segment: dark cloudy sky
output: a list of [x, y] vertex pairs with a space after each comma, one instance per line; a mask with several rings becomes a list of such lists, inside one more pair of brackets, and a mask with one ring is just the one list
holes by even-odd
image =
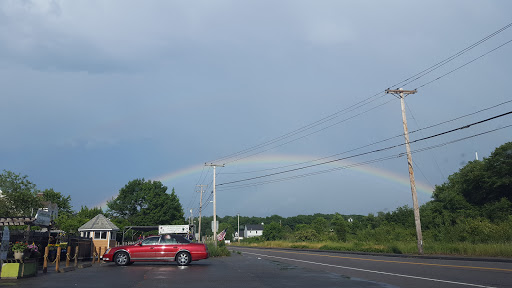
[[[174, 187], [186, 212], [198, 213], [199, 201], [198, 184], [206, 185], [203, 215], [211, 215], [212, 169], [203, 165], [212, 161], [227, 166], [217, 169], [217, 211], [219, 215], [265, 216], [275, 214], [286, 216], [317, 213], [365, 214], [391, 210], [412, 203], [403, 146], [359, 156], [354, 155], [403, 143], [401, 136], [380, 142], [403, 133], [399, 99], [381, 92], [388, 88], [418, 89], [418, 93], [406, 98], [409, 129], [413, 131], [467, 115], [462, 118], [411, 134], [411, 141], [426, 137], [511, 111], [512, 47], [512, 28], [508, 28], [488, 39], [484, 38], [511, 22], [512, 1], [138, 1], [18, 1], [0, 0], [0, 168], [29, 176], [39, 189], [52, 188], [72, 198], [73, 207], [105, 205], [128, 181], [138, 178], [161, 180], [170, 190]], [[420, 202], [428, 202], [433, 187], [440, 184], [469, 161], [488, 156], [498, 146], [512, 140], [512, 116], [508, 115], [479, 125], [412, 144]], [[399, 83], [445, 59], [452, 59], [438, 68]], [[349, 159], [307, 168], [303, 167], [344, 157]], [[451, 142], [499, 128], [503, 129], [456, 142]], [[280, 174], [248, 180], [274, 173]]]

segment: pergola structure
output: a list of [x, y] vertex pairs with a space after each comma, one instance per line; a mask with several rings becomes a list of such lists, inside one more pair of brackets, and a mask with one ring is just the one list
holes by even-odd
[[0, 227], [5, 226], [15, 226], [32, 225], [36, 218], [32, 217], [0, 217]]

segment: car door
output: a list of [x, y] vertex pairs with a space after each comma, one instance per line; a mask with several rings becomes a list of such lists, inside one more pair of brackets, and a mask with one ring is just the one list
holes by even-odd
[[155, 249], [155, 257], [159, 259], [160, 260], [166, 260], [170, 261], [174, 260], [175, 254], [177, 253], [178, 249], [178, 243], [173, 235], [165, 234], [167, 235], [161, 235], [160, 239], [160, 243], [159, 247]]
[[154, 249], [158, 249], [159, 245], [159, 241], [160, 237], [158, 236], [153, 236], [145, 239], [141, 241], [141, 242], [130, 249], [130, 255], [131, 259], [136, 260], [151, 260], [156, 258], [156, 250]]

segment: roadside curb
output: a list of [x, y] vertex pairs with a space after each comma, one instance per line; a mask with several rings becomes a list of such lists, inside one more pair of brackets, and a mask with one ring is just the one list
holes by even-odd
[[63, 268], [59, 268], [58, 272], [61, 273], [63, 273], [73, 271], [75, 270], [75, 267], [65, 267]]
[[381, 256], [401, 258], [433, 259], [449, 260], [460, 261], [476, 261], [491, 262], [512, 263], [512, 258], [503, 258], [481, 257], [469, 257], [459, 256], [437, 255], [422, 255], [402, 254], [380, 253], [350, 251], [329, 250], [311, 249], [286, 248], [266, 247], [239, 246], [232, 246], [232, 248], [240, 247], [241, 248], [253, 248], [273, 250], [305, 251], [310, 252], [325, 252], [343, 254], [361, 255], [376, 256]]

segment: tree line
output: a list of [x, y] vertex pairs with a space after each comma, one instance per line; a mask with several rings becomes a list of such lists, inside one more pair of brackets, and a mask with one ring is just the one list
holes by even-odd
[[[512, 142], [508, 142], [495, 149], [488, 158], [469, 162], [457, 172], [449, 176], [446, 182], [436, 186], [430, 201], [420, 207], [421, 221], [425, 241], [484, 243], [512, 243]], [[41, 205], [41, 201], [50, 201], [59, 205], [59, 216], [55, 226], [65, 232], [76, 233], [78, 228], [99, 213], [105, 214], [121, 229], [126, 226], [150, 226], [176, 224], [186, 224], [183, 209], [174, 189], [167, 193], [168, 188], [158, 181], [139, 179], [132, 180], [119, 190], [118, 196], [107, 202], [107, 210], [103, 211], [100, 207], [89, 208], [83, 205], [79, 211], [72, 210], [71, 198], [50, 188], [41, 191], [25, 176], [4, 170], [0, 177], [0, 189], [2, 193], [0, 200], [0, 216], [5, 217], [26, 216], [33, 215]], [[319, 214], [284, 217], [277, 215], [265, 217], [254, 217], [240, 216], [241, 229], [248, 224], [264, 224], [264, 234], [259, 238], [250, 241], [268, 240], [311, 241], [348, 241], [371, 242], [415, 241], [414, 217], [412, 208], [404, 206], [392, 211], [366, 215]], [[227, 230], [226, 239], [232, 239], [238, 224], [238, 216], [219, 217], [219, 231]], [[211, 226], [212, 217], [203, 217], [202, 237], [212, 235]]]
[[[107, 202], [106, 212], [100, 207], [89, 208], [82, 205], [79, 211], [72, 210], [71, 196], [56, 191], [52, 188], [40, 190], [26, 176], [5, 170], [0, 175], [0, 188], [1, 192], [0, 203], [0, 217], [33, 217], [39, 208], [45, 207], [44, 201], [58, 204], [58, 218], [54, 220], [53, 228], [58, 229], [70, 234], [78, 235], [78, 228], [99, 214], [104, 214], [121, 229], [127, 226], [151, 226], [175, 224], [185, 224], [184, 212], [174, 189], [167, 193], [168, 188], [159, 181], [154, 181], [142, 179], [134, 179], [119, 190], [119, 195]], [[34, 225], [31, 229], [39, 229], [40, 227]]]
[[[440, 185], [436, 185], [431, 200], [420, 207], [421, 221], [425, 241], [432, 241], [454, 243], [458, 242], [481, 243], [512, 243], [512, 142], [508, 142], [495, 149], [488, 158], [469, 162], [457, 172], [449, 176], [446, 182]], [[374, 242], [415, 241], [416, 237], [413, 209], [407, 205], [390, 212], [364, 215], [319, 214], [294, 216], [285, 218], [277, 215], [266, 217], [240, 217], [241, 230], [245, 224], [265, 224], [263, 235], [257, 239], [251, 239], [250, 241], [282, 240], [291, 241], [345, 241]], [[219, 217], [219, 230], [227, 229], [227, 239], [231, 239], [237, 228], [237, 216]], [[211, 233], [210, 222], [212, 217], [205, 217], [206, 226], [203, 230], [207, 235]]]

